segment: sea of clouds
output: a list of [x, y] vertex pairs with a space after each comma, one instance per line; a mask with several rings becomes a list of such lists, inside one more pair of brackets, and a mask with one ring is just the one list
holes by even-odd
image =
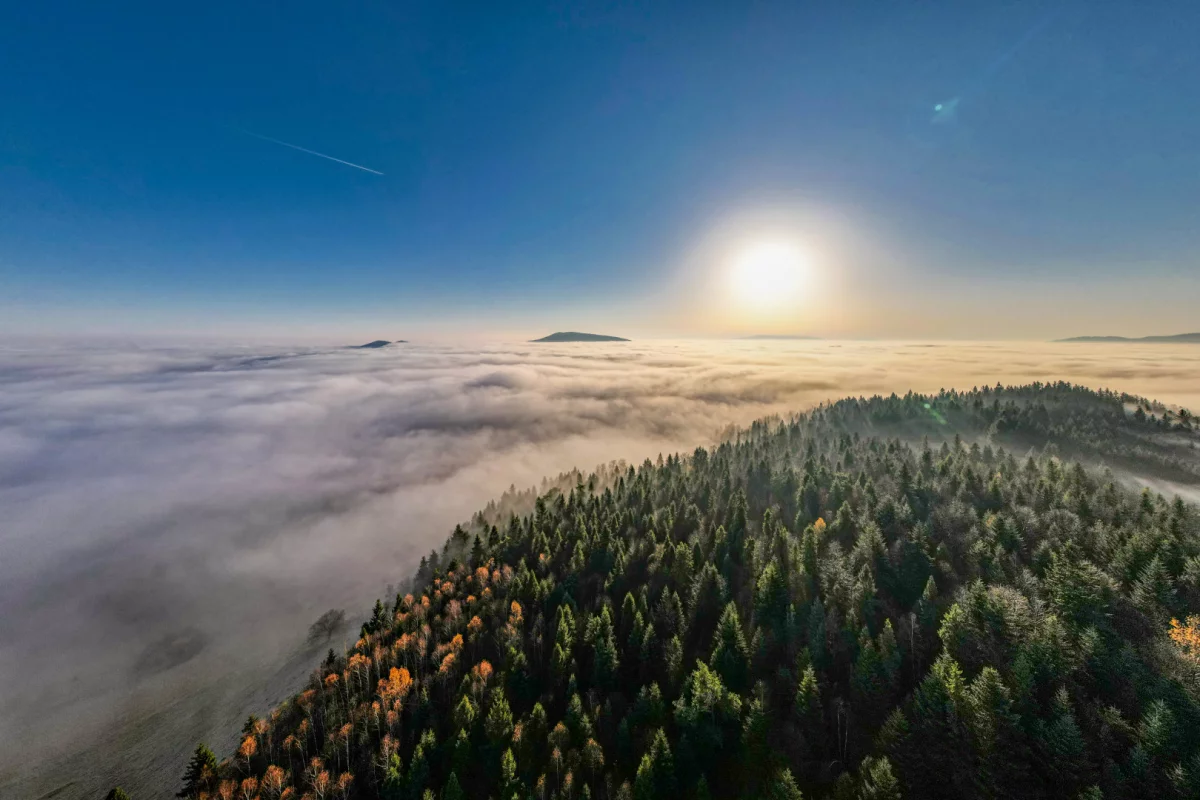
[[61, 787], [60, 798], [85, 797], [117, 780], [152, 797], [173, 788], [188, 752], [199, 738], [225, 749], [244, 717], [289, 693], [321, 657], [303, 646], [308, 626], [325, 608], [346, 608], [354, 622], [388, 586], [404, 581], [421, 555], [443, 542], [450, 529], [510, 486], [535, 486], [543, 477], [618, 459], [633, 461], [714, 442], [728, 425], [799, 411], [841, 396], [1059, 379], [1139, 393], [1196, 410], [1200, 405], [1200, 347], [1077, 344], [748, 341], [569, 344], [510, 344], [477, 348], [401, 345], [376, 350], [215, 347], [161, 348], [0, 345], [0, 742], [0, 796], [32, 796]]

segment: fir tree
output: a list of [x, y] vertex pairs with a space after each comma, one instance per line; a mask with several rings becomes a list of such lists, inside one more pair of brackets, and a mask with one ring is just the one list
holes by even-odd
[[208, 789], [217, 776], [218, 764], [216, 756], [204, 743], [197, 745], [190, 762], [185, 773], [182, 789], [175, 795], [179, 798], [194, 798], [202, 791]]

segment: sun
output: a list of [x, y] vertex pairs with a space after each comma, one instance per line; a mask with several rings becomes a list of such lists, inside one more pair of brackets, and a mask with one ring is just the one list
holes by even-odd
[[763, 241], [749, 245], [735, 256], [730, 273], [731, 288], [744, 305], [759, 309], [769, 309], [790, 305], [800, 299], [808, 278], [809, 264], [805, 253], [801, 248], [789, 242], [779, 241]]

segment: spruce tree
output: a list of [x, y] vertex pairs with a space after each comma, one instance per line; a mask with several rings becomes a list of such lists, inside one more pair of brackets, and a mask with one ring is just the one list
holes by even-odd
[[709, 663], [725, 685], [735, 692], [740, 693], [746, 689], [749, 670], [749, 650], [741, 625], [736, 605], [731, 602], [726, 607], [719, 622], [714, 638], [713, 649]]
[[218, 762], [214, 753], [204, 744], [200, 743], [196, 748], [186, 770], [182, 788], [175, 796], [179, 798], [194, 798], [202, 791], [206, 790], [217, 775]]

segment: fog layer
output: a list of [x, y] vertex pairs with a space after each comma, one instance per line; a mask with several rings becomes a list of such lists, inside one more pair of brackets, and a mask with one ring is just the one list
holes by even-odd
[[[615, 459], [636, 460], [715, 441], [724, 427], [850, 395], [1059, 379], [1139, 393], [1196, 410], [1200, 405], [1200, 347], [1184, 345], [854, 343], [757, 341], [511, 345], [476, 349], [408, 345], [372, 350], [0, 348], [0, 742], [0, 795], [30, 796], [75, 782], [60, 797], [82, 796], [110, 781], [171, 791], [188, 751], [200, 737], [224, 748], [246, 714], [289, 691], [321, 655], [302, 649], [308, 624], [330, 606], [346, 607], [355, 620], [385, 588], [406, 578], [421, 555], [444, 540], [451, 527], [509, 487], [533, 485], [542, 477]], [[171, 705], [170, 728], [155, 714]]]

